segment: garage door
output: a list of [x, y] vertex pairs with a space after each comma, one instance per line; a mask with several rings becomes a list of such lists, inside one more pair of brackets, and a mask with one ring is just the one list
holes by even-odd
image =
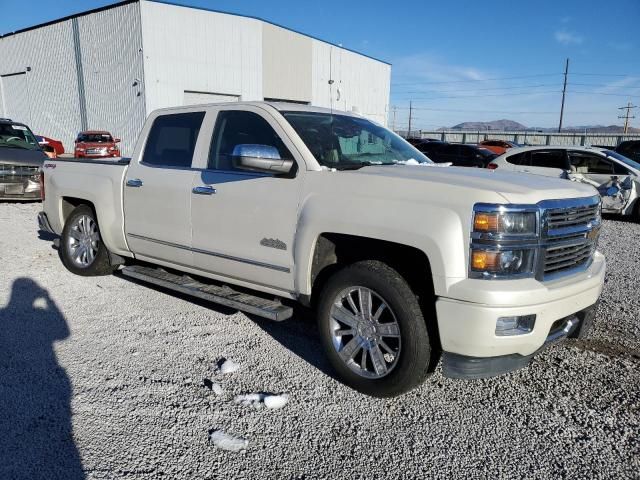
[[31, 123], [29, 108], [27, 89], [27, 78], [26, 74], [14, 74], [12, 75], [6, 75], [1, 78], [2, 84], [2, 97], [4, 101], [4, 116], [12, 119], [12, 120], [29, 124]]
[[212, 103], [235, 102], [239, 101], [239, 96], [233, 95], [206, 92], [184, 91], [184, 106], [203, 104]]

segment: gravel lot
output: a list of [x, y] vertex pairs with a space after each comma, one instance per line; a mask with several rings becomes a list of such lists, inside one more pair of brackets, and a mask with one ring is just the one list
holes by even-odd
[[[313, 320], [302, 310], [288, 322], [276, 324], [137, 284], [118, 276], [82, 279], [65, 271], [48, 238], [40, 238], [34, 221], [40, 204], [0, 204], [0, 478], [129, 479], [174, 478], [550, 478], [640, 478], [640, 299], [639, 294], [640, 224], [606, 219], [600, 246], [609, 261], [608, 276], [594, 331], [589, 340], [565, 342], [542, 353], [526, 370], [484, 381], [452, 381], [437, 372], [420, 388], [396, 400], [365, 398], [333, 379], [319, 347]], [[235, 395], [256, 392], [287, 393], [290, 402], [280, 410], [257, 409], [233, 402]], [[207, 438], [214, 428], [248, 439], [246, 453], [230, 453], [215, 448]], [[215, 374], [216, 363], [224, 357], [241, 364], [237, 373]], [[202, 385], [205, 378], [221, 384], [225, 392], [219, 396]]]

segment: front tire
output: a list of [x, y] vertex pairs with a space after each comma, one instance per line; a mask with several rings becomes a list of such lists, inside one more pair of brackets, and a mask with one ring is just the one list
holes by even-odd
[[324, 288], [319, 301], [318, 322], [322, 343], [331, 364], [344, 383], [361, 392], [375, 397], [393, 397], [420, 385], [428, 375], [432, 351], [426, 324], [418, 299], [404, 278], [394, 269], [380, 261], [361, 261], [344, 268], [330, 278]]
[[85, 276], [111, 275], [115, 268], [110, 264], [108, 251], [101, 238], [96, 216], [91, 207], [87, 205], [80, 205], [72, 211], [65, 223], [60, 244], [60, 256], [65, 267], [74, 274]]

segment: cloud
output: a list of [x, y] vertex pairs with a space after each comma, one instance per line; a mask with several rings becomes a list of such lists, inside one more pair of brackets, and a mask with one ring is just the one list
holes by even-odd
[[607, 45], [611, 48], [620, 51], [627, 51], [631, 50], [633, 47], [632, 43], [626, 42], [609, 42]]
[[566, 46], [571, 45], [579, 45], [583, 43], [585, 39], [581, 35], [565, 30], [559, 30], [555, 32], [554, 36], [557, 42], [561, 44]]

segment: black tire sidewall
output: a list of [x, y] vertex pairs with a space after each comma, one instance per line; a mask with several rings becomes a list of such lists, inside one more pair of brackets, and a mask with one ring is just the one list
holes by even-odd
[[[406, 392], [424, 381], [427, 375], [431, 357], [431, 347], [425, 321], [417, 298], [405, 280], [393, 269], [381, 262], [373, 261], [357, 263], [343, 269], [329, 279], [323, 290], [318, 307], [318, 326], [323, 346], [331, 364], [342, 381], [356, 390], [369, 395], [383, 397], [393, 396]], [[347, 287], [366, 287], [374, 291], [385, 300], [395, 314], [401, 333], [401, 349], [399, 361], [390, 373], [380, 379], [369, 379], [361, 376], [350, 369], [340, 358], [332, 342], [330, 315], [332, 305], [339, 292]]]
[[[74, 209], [67, 219], [62, 233], [59, 247], [59, 251], [62, 262], [69, 271], [77, 275], [84, 276], [94, 276], [107, 275], [113, 273], [113, 268], [110, 263], [108, 251], [102, 240], [100, 229], [95, 213], [92, 208], [87, 205], [80, 205]], [[100, 237], [98, 241], [98, 251], [92, 264], [85, 268], [77, 266], [70, 257], [67, 248], [67, 244], [69, 233], [76, 218], [84, 215], [90, 216], [96, 224], [98, 233]]]

